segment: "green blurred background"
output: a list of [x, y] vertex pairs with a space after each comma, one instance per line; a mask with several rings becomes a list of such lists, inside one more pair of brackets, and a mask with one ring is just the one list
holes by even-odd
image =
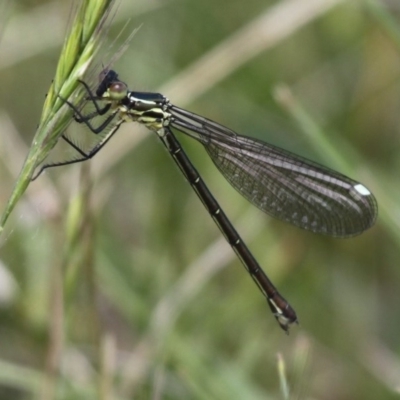
[[[109, 33], [111, 43], [128, 21], [127, 33], [140, 26], [129, 47], [114, 66], [132, 90], [160, 91], [176, 104], [221, 123], [245, 135], [254, 136], [324, 164], [362, 182], [376, 195], [380, 213], [376, 226], [358, 237], [342, 240], [310, 234], [261, 214], [224, 181], [200, 145], [182, 138], [185, 149], [266, 272], [296, 310], [301, 324], [285, 335], [269, 312], [269, 307], [153, 133], [127, 123], [109, 145], [83, 171], [79, 165], [50, 169], [32, 184], [13, 213], [0, 240], [0, 399], [336, 399], [383, 399], [400, 398], [400, 191], [399, 186], [400, 82], [400, 4], [397, 0], [379, 1], [294, 0], [288, 1], [240, 0], [121, 0]], [[34, 135], [45, 96], [53, 76], [70, 16], [72, 2], [31, 0], [1, 1], [0, 8], [0, 205], [3, 210]]]

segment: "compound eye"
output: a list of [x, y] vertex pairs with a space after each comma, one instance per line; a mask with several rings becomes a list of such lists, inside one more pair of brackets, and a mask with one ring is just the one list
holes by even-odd
[[120, 100], [126, 97], [128, 91], [127, 86], [125, 83], [118, 81], [119, 82], [115, 82], [110, 85], [108, 90], [110, 98], [114, 100]]

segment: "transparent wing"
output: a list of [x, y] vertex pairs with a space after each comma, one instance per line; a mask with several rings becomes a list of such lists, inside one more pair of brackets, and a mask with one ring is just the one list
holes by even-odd
[[170, 125], [189, 135], [202, 143], [215, 164], [231, 185], [253, 204], [268, 214], [304, 229], [337, 237], [346, 237], [360, 234], [374, 224], [377, 214], [377, 203], [371, 192], [363, 185], [339, 173], [284, 150], [255, 139], [238, 135], [232, 131], [212, 121], [171, 105], [172, 120]]

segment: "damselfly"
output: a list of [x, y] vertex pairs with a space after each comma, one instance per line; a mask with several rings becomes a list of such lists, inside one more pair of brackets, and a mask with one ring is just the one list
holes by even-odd
[[[98, 138], [96, 144], [86, 151], [65, 134], [61, 137], [80, 155], [75, 159], [43, 165], [36, 177], [47, 167], [76, 163], [90, 159], [107, 143], [124, 122], [134, 121], [142, 124], [156, 133], [249, 273], [266, 298], [272, 312], [283, 329], [287, 332], [291, 324], [298, 322], [296, 313], [265, 274], [201, 178], [173, 133], [173, 129], [180, 131], [201, 143], [219, 170], [235, 189], [256, 206], [267, 214], [307, 230], [336, 237], [350, 237], [361, 233], [373, 225], [377, 215], [377, 204], [373, 195], [364, 185], [330, 169], [259, 140], [239, 135], [224, 126], [171, 104], [166, 97], [158, 93], [130, 91], [125, 83], [119, 80], [117, 73], [111, 70], [106, 70], [101, 73], [99, 85], [94, 94], [86, 82], [80, 81], [87, 92], [87, 100], [93, 105], [92, 112], [84, 113], [70, 101], [65, 101], [74, 111], [76, 121], [87, 126]], [[95, 119], [103, 115], [102, 122], [95, 127]]]

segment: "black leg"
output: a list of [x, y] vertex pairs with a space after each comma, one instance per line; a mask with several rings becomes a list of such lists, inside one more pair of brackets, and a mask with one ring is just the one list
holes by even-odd
[[[89, 129], [93, 133], [97, 134], [103, 131], [113, 120], [118, 113], [118, 109], [108, 116], [98, 127], [94, 127], [91, 123], [91, 120], [100, 114], [92, 113], [87, 115], [83, 115], [77, 107], [66, 99], [61, 99], [75, 112], [74, 117], [76, 122], [86, 125]], [[107, 112], [112, 105], [108, 104], [103, 108], [107, 108]]]
[[[98, 101], [99, 99], [94, 96], [89, 87], [85, 82], [79, 81], [85, 88], [88, 94], [87, 99], [91, 101], [96, 111], [86, 115], [82, 114], [80, 110], [73, 104], [67, 100], [59, 96], [74, 112], [74, 118], [78, 123], [86, 125], [91, 132], [97, 135], [103, 132], [104, 136], [91, 150], [87, 152], [82, 149], [64, 134], [61, 136], [63, 140], [79, 153], [80, 157], [70, 160], [50, 163], [43, 166], [40, 169], [31, 179], [33, 181], [46, 169], [51, 167], [62, 166], [82, 162], [90, 159], [102, 149], [103, 147], [111, 138], [119, 128], [124, 121], [121, 119], [116, 123], [112, 123], [118, 114], [118, 109], [114, 110], [98, 127], [93, 126], [92, 121], [95, 117], [105, 115], [110, 109], [112, 104], [107, 104], [103, 107], [100, 107]], [[104, 132], [109, 127], [109, 131], [104, 134]]]
[[108, 142], [117, 131], [122, 123], [125, 121], [121, 120], [120, 122], [113, 127], [103, 139], [101, 142], [100, 142], [87, 153], [81, 149], [67, 137], [64, 135], [61, 136], [64, 141], [65, 141], [81, 155], [81, 157], [74, 159], [65, 161], [50, 163], [52, 164], [46, 164], [40, 168], [40, 170], [30, 179], [33, 181], [38, 178], [43, 171], [48, 168], [68, 165], [86, 161], [90, 159], [96, 155]]
[[87, 83], [81, 80], [77, 81], [82, 84], [87, 92], [88, 96], [86, 99], [91, 101], [97, 111], [94, 114], [94, 116], [103, 115], [109, 110], [111, 105], [107, 104], [103, 107], [101, 107], [98, 103], [99, 98], [93, 94], [93, 93]]

